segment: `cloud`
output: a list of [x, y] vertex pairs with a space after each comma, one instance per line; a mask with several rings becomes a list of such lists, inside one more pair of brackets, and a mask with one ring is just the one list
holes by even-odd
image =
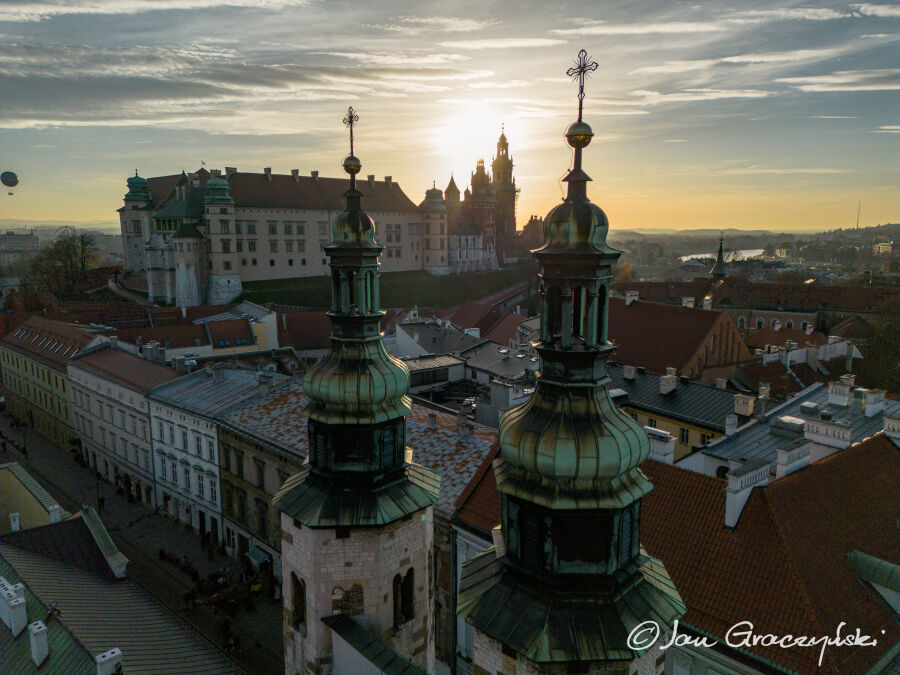
[[419, 35], [434, 32], [474, 32], [495, 25], [498, 21], [469, 19], [450, 17], [399, 17], [399, 23], [387, 24], [366, 24], [365, 27], [382, 31], [403, 33], [407, 35]]
[[805, 174], [820, 175], [853, 173], [849, 170], [824, 167], [804, 168], [767, 168], [753, 166], [749, 167], [723, 170], [712, 172], [718, 175], [782, 175]]
[[308, 0], [69, 0], [58, 0], [54, 2], [6, 2], [0, 5], [0, 22], [40, 22], [56, 17], [68, 15], [127, 15], [169, 10], [196, 10], [223, 7], [241, 7], [261, 10], [268, 9], [277, 10], [290, 6], [305, 5]]
[[551, 38], [498, 38], [492, 39], [483, 39], [456, 41], [440, 42], [440, 46], [449, 48], [478, 50], [483, 49], [499, 49], [544, 47], [565, 44], [565, 41]]
[[831, 58], [847, 50], [846, 46], [820, 49], [805, 49], [777, 52], [750, 53], [721, 58], [719, 62], [726, 63], [749, 64], [795, 62], [801, 61]]
[[668, 143], [680, 143], [687, 142], [687, 140], [685, 139], [666, 139], [661, 142]]
[[502, 89], [519, 88], [531, 86], [531, 82], [520, 80], [509, 80], [500, 82], [494, 81], [486, 81], [473, 83], [468, 86], [473, 89]]
[[405, 54], [398, 52], [393, 53], [385, 52], [310, 52], [314, 54], [339, 57], [361, 62], [372, 65], [414, 65], [425, 66], [440, 65], [469, 60], [469, 56], [458, 54], [435, 53], [431, 54], [419, 52], [410, 52]]
[[601, 35], [633, 35], [666, 34], [703, 33], [720, 31], [724, 29], [723, 25], [713, 22], [657, 22], [622, 24], [611, 24], [604, 21], [573, 28], [561, 29], [556, 29], [551, 32], [560, 35], [578, 35], [582, 36]]
[[900, 17], [900, 5], [881, 5], [865, 3], [861, 4], [854, 4], [850, 6], [861, 14], [870, 16], [881, 17]]
[[839, 71], [827, 75], [781, 78], [776, 81], [794, 85], [801, 91], [810, 92], [876, 91], [900, 90], [900, 69], [880, 69], [876, 70], [861, 70]]
[[823, 21], [850, 18], [851, 14], [827, 8], [800, 7], [802, 8], [785, 8], [750, 10], [739, 12], [734, 16], [729, 18], [729, 21], [737, 23], [755, 23], [779, 20], [796, 20]]
[[856, 119], [856, 116], [848, 116], [826, 115], [815, 115], [810, 117], [810, 119]]
[[882, 125], [876, 130], [872, 130], [876, 133], [900, 133], [900, 125]]

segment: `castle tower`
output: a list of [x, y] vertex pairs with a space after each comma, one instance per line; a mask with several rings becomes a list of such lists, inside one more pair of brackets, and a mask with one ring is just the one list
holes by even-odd
[[716, 261], [714, 266], [710, 272], [710, 276], [715, 279], [724, 279], [727, 275], [727, 265], [724, 259], [723, 246], [724, 233], [721, 233], [719, 246]]
[[[515, 658], [515, 672], [542, 673], [623, 671], [643, 654], [628, 645], [629, 632], [646, 620], [666, 627], [685, 610], [681, 601], [651, 580], [646, 559], [640, 552], [641, 498], [653, 488], [639, 468], [651, 452], [645, 430], [615, 406], [610, 395], [606, 361], [613, 347], [607, 340], [607, 316], [613, 264], [622, 253], [607, 244], [608, 219], [602, 210], [587, 199], [586, 184], [590, 179], [582, 168], [582, 152], [594, 134], [579, 116], [565, 134], [575, 152], [573, 169], [567, 174], [568, 197], [544, 219], [544, 244], [533, 252], [540, 265], [542, 304], [540, 340], [534, 345], [542, 361], [535, 392], [527, 402], [506, 412], [499, 422], [500, 454], [493, 467], [501, 497], [502, 523], [499, 544], [464, 565], [460, 585], [458, 610], [475, 629], [473, 658], [476, 672], [495, 672], [506, 659]], [[583, 50], [574, 72], [581, 80], [593, 67]], [[660, 563], [654, 573], [666, 576]]]
[[332, 224], [332, 242], [326, 246], [332, 277], [332, 303], [329, 315], [333, 326], [329, 353], [306, 373], [304, 388], [310, 399], [308, 406], [309, 468], [287, 480], [274, 501], [282, 513], [285, 664], [287, 673], [330, 673], [357, 672], [344, 661], [346, 642], [332, 639], [347, 630], [363, 632], [431, 674], [434, 670], [434, 636], [431, 567], [433, 534], [432, 505], [437, 498], [439, 479], [433, 472], [409, 462], [410, 451], [405, 447], [406, 417], [410, 409], [408, 368], [385, 351], [380, 330], [378, 267], [382, 246], [375, 241], [375, 225], [363, 211], [355, 178], [362, 164], [353, 154], [353, 123], [358, 119], [351, 107], [345, 120], [351, 131], [351, 153], [342, 164], [350, 179], [350, 189], [344, 193], [347, 208]]
[[516, 236], [516, 200], [517, 190], [513, 176], [513, 160], [509, 154], [508, 141], [504, 131], [502, 131], [497, 144], [497, 153], [492, 163], [492, 179], [491, 188], [497, 204], [495, 219], [499, 239], [507, 239]]
[[150, 236], [149, 225], [149, 218], [146, 214], [146, 208], [152, 200], [147, 180], [139, 176], [136, 169], [134, 176], [127, 179], [128, 193], [123, 197], [124, 205], [119, 210], [124, 255], [123, 260], [123, 268], [126, 273], [132, 275], [141, 275], [146, 268], [144, 257], [144, 247]]
[[204, 210], [209, 246], [209, 266], [206, 300], [209, 304], [224, 304], [232, 301], [242, 293], [242, 284], [238, 267], [238, 259], [234, 237], [234, 199], [230, 196], [228, 182], [219, 176], [212, 176], [206, 182], [204, 197]]
[[426, 191], [426, 197], [420, 206], [423, 220], [422, 243], [423, 268], [436, 274], [446, 274], [449, 270], [451, 252], [449, 243], [448, 210], [441, 190], [434, 187]]

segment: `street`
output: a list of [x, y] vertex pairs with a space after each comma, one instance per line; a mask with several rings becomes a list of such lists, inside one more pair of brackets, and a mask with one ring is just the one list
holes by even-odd
[[[161, 558], [160, 549], [176, 560], [188, 560], [202, 578], [221, 570], [237, 570], [238, 564], [233, 558], [216, 555], [211, 562], [201, 546], [199, 535], [176, 521], [148, 510], [142, 505], [117, 494], [114, 486], [96, 478], [92, 469], [78, 465], [67, 448], [60, 448], [44, 437], [22, 425], [13, 431], [8, 411], [0, 414], [0, 430], [7, 439], [6, 452], [0, 451], [0, 463], [17, 461], [67, 510], [75, 514], [83, 504], [97, 508], [103, 521], [119, 549], [129, 558], [127, 573], [129, 577], [221, 649], [226, 649], [221, 627], [226, 617], [212, 606], [188, 608], [183, 596], [195, 588], [194, 581], [179, 566]], [[230, 657], [251, 674], [280, 675], [284, 672], [282, 641], [282, 601], [256, 596], [251, 609], [240, 609], [230, 621], [230, 629], [239, 639], [240, 651]], [[102, 512], [98, 507], [98, 499], [103, 506]]]

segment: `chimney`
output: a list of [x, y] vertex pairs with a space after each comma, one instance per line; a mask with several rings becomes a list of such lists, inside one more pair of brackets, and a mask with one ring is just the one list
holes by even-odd
[[884, 415], [883, 421], [884, 425], [884, 434], [890, 438], [894, 439], [896, 441], [900, 441], [900, 416], [888, 415]]
[[48, 508], [51, 523], [56, 523], [60, 522], [62, 509], [58, 504], [53, 504]]
[[643, 427], [650, 440], [651, 459], [671, 465], [674, 461], [675, 445], [675, 437], [670, 433], [660, 429], [649, 427]]
[[780, 331], [782, 327], [782, 323], [778, 320], [776, 320], [773, 327], [775, 332], [776, 332]]
[[499, 559], [506, 555], [506, 549], [505, 538], [503, 534], [501, 525], [497, 525], [491, 530], [493, 544], [494, 544], [496, 554]]
[[627, 307], [633, 302], [639, 299], [639, 292], [635, 290], [629, 290], [625, 292], [625, 303]]
[[392, 186], [392, 176], [385, 176], [385, 180], [386, 186], [387, 186], [389, 190]]
[[268, 181], [271, 182], [272, 178], [271, 171], [271, 167], [265, 167], [263, 171]]
[[755, 400], [753, 396], [742, 394], [734, 394], [734, 414], [750, 417], [753, 413]]
[[727, 379], [725, 378], [716, 378], [716, 388], [724, 390], [725, 389], [727, 389]]
[[291, 169], [291, 175], [295, 182], [295, 183], [299, 183], [299, 169]]
[[857, 387], [853, 392], [853, 404], [861, 413], [867, 417], [873, 417], [884, 410], [884, 389], [866, 389], [862, 387]]
[[[829, 414], [824, 413], [817, 418], [806, 419], [804, 426], [804, 439], [825, 446], [836, 449], [844, 449], [850, 446], [851, 438], [851, 426], [847, 421], [831, 419]], [[818, 459], [834, 451], [830, 451], [814, 459]]]
[[711, 310], [712, 308], [712, 296], [708, 295], [704, 297], [702, 306], [704, 310]]
[[38, 620], [32, 623], [28, 626], [30, 638], [30, 642], [32, 659], [36, 666], [40, 666], [45, 660], [49, 653], [47, 635], [47, 629], [43, 621]]
[[95, 661], [97, 666], [97, 675], [116, 675], [124, 672], [124, 656], [122, 652], [119, 648], [114, 648], [95, 657]]
[[659, 388], [660, 386], [660, 394], [665, 395], [675, 390], [677, 383], [676, 369], [669, 366], [666, 370], [666, 374], [660, 377]]
[[369, 184], [371, 188], [374, 188], [375, 184], [375, 176], [376, 175], [372, 174], [367, 176], [367, 179]]
[[319, 174], [318, 170], [312, 170], [310, 173], [311, 177], [315, 180], [318, 181], [318, 178]]
[[814, 370], [818, 370], [819, 360], [819, 346], [808, 344], [806, 347], [806, 363]]
[[767, 485], [769, 477], [769, 463], [757, 460], [731, 460], [729, 473], [727, 474], [728, 484], [726, 492], [726, 503], [725, 526], [731, 528], [736, 526], [742, 511], [754, 487]]
[[181, 309], [181, 313], [183, 321], [184, 320], [188, 319], [187, 318], [186, 306], [183, 306], [179, 309]]
[[181, 355], [173, 357], [173, 365], [176, 373], [180, 375], [187, 374], [188, 370], [185, 361], [186, 361], [185, 356]]
[[18, 636], [25, 628], [27, 624], [27, 612], [26, 601], [24, 597], [18, 597], [13, 591], [11, 599], [6, 600], [9, 620], [9, 627], [14, 638]]
[[268, 372], [263, 372], [259, 374], [258, 382], [260, 394], [264, 396], [269, 394], [271, 390], [273, 381], [273, 375]]
[[636, 368], [631, 365], [625, 365], [623, 368], [623, 375], [624, 379], [629, 380], [634, 380], [636, 372]]
[[428, 427], [435, 428], [437, 421], [437, 414], [434, 412], [428, 412], [427, 419], [427, 423]]
[[468, 422], [467, 414], [461, 410], [457, 416], [457, 431], [459, 438], [467, 438], [471, 436], [472, 429]]
[[776, 478], [780, 478], [796, 471], [808, 465], [810, 460], [810, 448], [808, 443], [804, 443], [798, 447], [789, 446], [776, 449], [777, 456], [776, 465]]
[[828, 383], [828, 404], [846, 407], [850, 404], [850, 393], [852, 385], [845, 383], [843, 376], [840, 381], [833, 381]]
[[225, 172], [226, 176], [229, 176], [233, 174], [237, 171], [236, 167], [230, 167], [226, 166], [225, 168]]
[[9, 513], [10, 525], [10, 529], [12, 532], [19, 531], [20, 527], [19, 516], [19, 512]]
[[220, 177], [221, 175], [221, 170], [217, 169], [212, 169], [211, 171], [210, 169], [210, 174], [215, 177]]
[[220, 383], [225, 381], [225, 363], [215, 363], [212, 367], [213, 381]]
[[694, 308], [694, 301], [695, 301], [694, 297], [688, 296], [682, 296], [682, 307]]
[[846, 374], [840, 376], [841, 383], [846, 385], [850, 387], [853, 387], [855, 383], [855, 374]]
[[730, 436], [734, 435], [737, 431], [738, 425], [738, 415], [732, 413], [725, 416], [725, 432], [726, 436]]

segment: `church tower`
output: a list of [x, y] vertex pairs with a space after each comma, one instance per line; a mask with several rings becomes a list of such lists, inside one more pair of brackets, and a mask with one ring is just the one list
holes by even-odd
[[351, 662], [365, 657], [350, 647], [360, 634], [379, 642], [384, 654], [393, 653], [431, 674], [434, 670], [434, 647], [432, 559], [433, 533], [432, 506], [438, 495], [439, 477], [429, 470], [411, 463], [411, 452], [405, 447], [406, 417], [410, 410], [408, 369], [385, 351], [380, 330], [378, 267], [382, 246], [375, 241], [375, 225], [362, 210], [356, 179], [362, 162], [353, 153], [353, 125], [358, 119], [351, 107], [344, 121], [350, 128], [351, 152], [342, 165], [351, 178], [344, 212], [333, 221], [332, 242], [324, 248], [330, 259], [332, 290], [330, 352], [307, 372], [303, 386], [308, 397], [309, 468], [287, 480], [273, 501], [282, 513], [285, 666], [288, 673], [335, 673], [358, 672]]
[[727, 275], [727, 265], [724, 259], [723, 246], [724, 232], [720, 236], [720, 241], [716, 261], [713, 268], [710, 272], [710, 276], [714, 279], [725, 279]]
[[513, 160], [509, 154], [508, 140], [503, 129], [497, 144], [497, 153], [492, 163], [492, 182], [491, 186], [497, 205], [495, 220], [499, 238], [510, 238], [516, 236], [516, 202], [517, 190], [513, 176]]
[[[544, 244], [533, 252], [539, 263], [542, 300], [540, 339], [534, 345], [541, 358], [540, 376], [531, 399], [505, 413], [499, 424], [500, 455], [493, 464], [501, 501], [501, 529], [495, 536], [496, 545], [465, 564], [459, 588], [458, 610], [475, 629], [473, 657], [477, 672], [578, 673], [623, 672], [644, 653], [631, 647], [627, 637], [643, 621], [656, 621], [664, 630], [685, 610], [679, 598], [658, 581], [667, 575], [658, 560], [651, 569], [640, 548], [641, 499], [653, 486], [638, 467], [650, 456], [649, 437], [639, 425], [615, 406], [610, 395], [606, 361], [613, 347], [607, 340], [608, 304], [613, 265], [622, 253], [607, 244], [608, 220], [603, 211], [586, 197], [588, 176], [582, 168], [582, 153], [594, 134], [582, 118], [580, 92], [578, 120], [567, 129], [566, 139], [574, 151], [574, 166], [565, 178], [569, 194], [544, 220]], [[595, 67], [583, 50], [570, 73], [580, 80]]]

